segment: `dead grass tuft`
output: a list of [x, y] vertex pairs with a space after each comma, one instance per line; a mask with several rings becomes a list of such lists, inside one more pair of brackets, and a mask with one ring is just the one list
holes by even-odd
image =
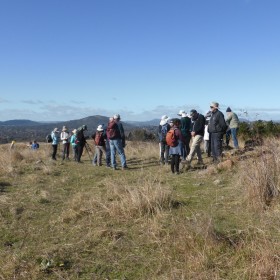
[[279, 195], [280, 187], [280, 149], [279, 140], [273, 139], [268, 139], [262, 147], [260, 147], [257, 156], [249, 159], [242, 163], [240, 175], [240, 182], [244, 187], [246, 191], [246, 195], [248, 203], [258, 208], [262, 209], [270, 205], [273, 200]]

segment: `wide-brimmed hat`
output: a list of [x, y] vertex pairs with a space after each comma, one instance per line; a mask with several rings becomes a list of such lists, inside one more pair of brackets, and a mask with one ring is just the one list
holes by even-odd
[[178, 114], [176, 114], [182, 117], [186, 117], [187, 115], [185, 111], [184, 110], [180, 110]]
[[165, 120], [162, 120], [160, 121], [160, 125], [165, 125], [166, 124], [168, 120], [166, 118]]
[[102, 125], [98, 125], [97, 130], [98, 131], [103, 131], [104, 130]]

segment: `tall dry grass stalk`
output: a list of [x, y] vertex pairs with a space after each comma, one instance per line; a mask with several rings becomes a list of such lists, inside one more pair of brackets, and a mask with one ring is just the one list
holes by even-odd
[[132, 142], [128, 142], [128, 144], [126, 148], [125, 149], [126, 154], [128, 159], [148, 160], [153, 159], [157, 159], [159, 156], [159, 147], [158, 143], [154, 142], [146, 142], [130, 141]]
[[280, 144], [279, 140], [275, 139], [267, 139], [264, 144], [264, 145], [258, 148], [259, 150], [257, 154], [252, 158], [243, 163], [240, 169], [240, 182], [246, 191], [246, 195], [248, 203], [258, 208], [262, 208], [270, 205], [270, 204], [274, 198], [278, 197], [280, 189]]
[[84, 193], [80, 193], [76, 196], [73, 199], [67, 207], [67, 211], [62, 214], [62, 220], [67, 221], [84, 215], [85, 214], [92, 214], [96, 216], [97, 211], [100, 216], [123, 220], [122, 219], [126, 220], [148, 216], [152, 217], [171, 208], [172, 198], [173, 196], [171, 187], [162, 184], [159, 178], [152, 173], [145, 174], [143, 170], [141, 175], [135, 181], [128, 183], [126, 176], [111, 178], [109, 177], [104, 179], [100, 184], [102, 188], [101, 194], [97, 195], [96, 189], [92, 189], [92, 194], [91, 191]]
[[43, 170], [45, 174], [49, 174], [51, 172], [50, 155], [49, 157], [50, 151], [50, 146], [43, 143], [38, 150], [31, 150], [26, 144], [22, 143], [16, 143], [14, 147], [11, 149], [9, 144], [0, 145], [0, 151], [1, 155], [0, 160], [0, 174], [5, 175], [15, 175], [21, 172], [26, 168], [30, 166]]

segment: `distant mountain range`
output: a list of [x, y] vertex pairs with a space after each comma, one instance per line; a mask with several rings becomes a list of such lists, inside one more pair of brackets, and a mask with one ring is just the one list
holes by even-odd
[[[106, 116], [96, 115], [80, 119], [61, 122], [62, 121], [54, 122], [38, 122], [29, 120], [19, 119], [4, 121], [0, 122], [0, 143], [8, 143], [13, 140], [20, 141], [32, 141], [36, 139], [38, 141], [45, 141], [45, 138], [56, 126], [60, 131], [64, 125], [68, 127], [69, 131], [70, 131], [83, 125], [87, 125], [88, 129], [86, 133], [90, 137], [96, 129], [99, 124], [107, 124], [109, 119], [110, 118]], [[131, 121], [123, 122], [124, 129], [127, 134], [132, 131], [138, 129], [145, 129], [153, 133], [156, 133], [156, 129], [159, 124], [160, 119], [154, 119], [149, 121]], [[248, 120], [240, 119], [240, 121], [244, 122], [248, 122]]]
[[[18, 119], [5, 121], [0, 122], [0, 143], [7, 143], [13, 140], [20, 141], [32, 141], [35, 139], [38, 141], [45, 141], [45, 137], [56, 127], [61, 130], [63, 126], [67, 126], [70, 131], [83, 125], [87, 125], [88, 129], [89, 130], [85, 133], [89, 136], [93, 134], [99, 124], [103, 124], [105, 125], [108, 123], [109, 117], [105, 116], [96, 115], [80, 119], [61, 122], [37, 122], [35, 121]], [[154, 120], [146, 122], [122, 122], [126, 133], [140, 128], [144, 128], [148, 130], [153, 130], [158, 124], [160, 120]]]

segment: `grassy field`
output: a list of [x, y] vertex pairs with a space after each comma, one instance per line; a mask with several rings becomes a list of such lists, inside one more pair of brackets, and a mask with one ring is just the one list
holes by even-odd
[[170, 170], [170, 166], [160, 166], [158, 162], [159, 152], [157, 143], [129, 143], [126, 148], [129, 170], [111, 170], [104, 166], [98, 167], [92, 165], [87, 152], [82, 156], [83, 164], [78, 164], [73, 161], [50, 161], [50, 146], [42, 143], [38, 151], [32, 151], [23, 144], [17, 143], [14, 149], [10, 150], [8, 145], [0, 145], [0, 279], [161, 279], [280, 279], [280, 210], [278, 197], [280, 173], [280, 144], [278, 140], [270, 139], [263, 146], [239, 155], [229, 154], [231, 165], [222, 167], [214, 166], [206, 157], [207, 169], [194, 168], [179, 175], [173, 175]]

